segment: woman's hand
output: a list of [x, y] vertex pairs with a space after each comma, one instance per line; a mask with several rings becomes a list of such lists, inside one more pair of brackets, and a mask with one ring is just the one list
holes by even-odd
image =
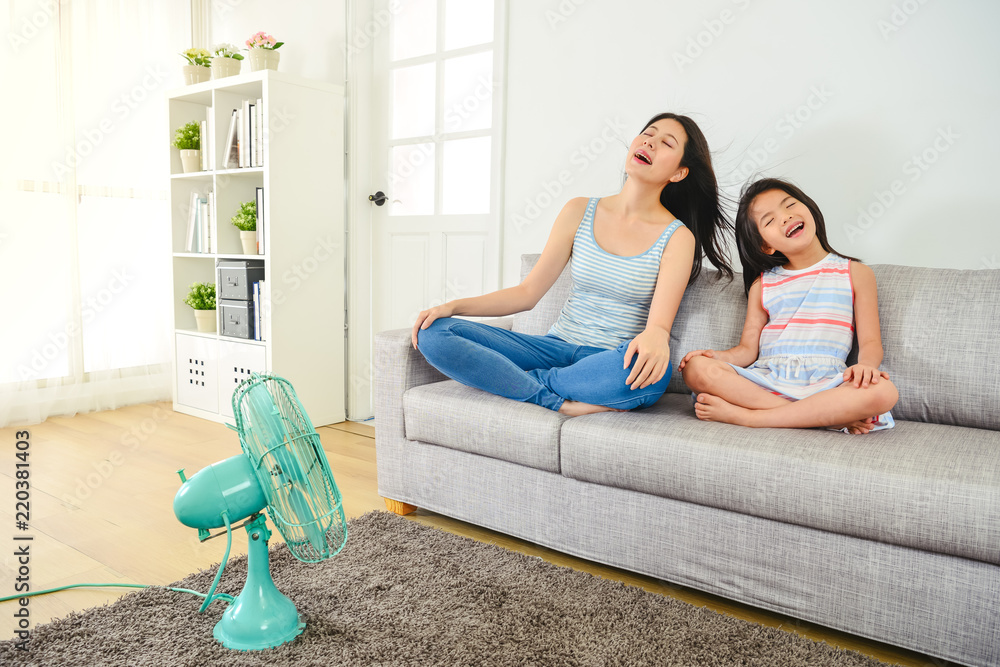
[[624, 358], [624, 369], [628, 368], [634, 356], [637, 355], [634, 365], [626, 381], [630, 385], [632, 390], [649, 386], [658, 382], [664, 377], [670, 362], [669, 333], [660, 327], [651, 327], [646, 329], [634, 338], [627, 347]]
[[451, 302], [448, 302], [420, 312], [412, 329], [411, 340], [414, 349], [418, 349], [418, 334], [419, 330], [428, 328], [437, 318], [450, 317], [454, 314], [454, 307]]
[[714, 350], [710, 349], [701, 349], [692, 351], [686, 354], [681, 361], [678, 368], [679, 370], [683, 370], [687, 363], [693, 358], [697, 356], [704, 356], [708, 358], [715, 358], [716, 354]]
[[889, 379], [889, 374], [874, 367], [862, 364], [855, 364], [844, 371], [844, 381], [849, 383], [853, 382], [854, 386], [860, 388], [867, 388], [871, 384], [877, 384], [881, 378]]

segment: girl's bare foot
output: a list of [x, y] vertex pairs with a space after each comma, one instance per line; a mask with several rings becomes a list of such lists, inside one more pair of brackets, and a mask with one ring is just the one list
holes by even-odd
[[747, 426], [753, 426], [749, 419], [753, 411], [730, 403], [719, 397], [705, 393], [697, 394], [695, 408], [696, 416], [700, 419], [706, 421], [712, 421]]
[[858, 435], [859, 434], [866, 434], [872, 431], [876, 417], [863, 419], [840, 425], [830, 427], [831, 429], [838, 430], [847, 429], [850, 434]]
[[565, 400], [557, 412], [573, 417], [608, 411], [622, 411], [605, 406], [589, 404], [577, 401]]

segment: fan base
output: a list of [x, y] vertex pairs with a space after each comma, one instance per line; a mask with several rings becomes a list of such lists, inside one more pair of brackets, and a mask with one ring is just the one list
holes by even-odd
[[264, 515], [258, 515], [245, 525], [248, 535], [248, 570], [247, 579], [242, 592], [227, 608], [213, 630], [213, 636], [227, 648], [244, 651], [272, 648], [292, 640], [303, 632], [306, 624], [299, 614], [293, 602], [275, 587], [269, 569], [268, 541], [271, 534], [266, 524]]
[[[227, 622], [231, 617], [225, 616], [216, 625], [213, 631], [213, 637], [227, 648], [243, 651], [261, 650], [276, 647], [293, 640], [304, 631], [306, 624], [296, 613], [294, 626], [287, 630], [270, 627], [262, 628], [257, 624], [256, 629], [244, 627], [234, 628], [239, 623]], [[257, 636], [256, 641], [251, 641], [246, 638], [248, 634]], [[247, 629], [253, 631], [248, 633]]]

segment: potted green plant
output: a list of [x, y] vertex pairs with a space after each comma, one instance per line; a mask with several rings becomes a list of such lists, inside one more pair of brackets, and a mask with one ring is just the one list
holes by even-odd
[[211, 55], [206, 49], [200, 48], [190, 48], [180, 54], [189, 63], [183, 67], [183, 71], [186, 84], [191, 84], [203, 82], [209, 80], [211, 72], [210, 67]]
[[194, 311], [198, 332], [213, 332], [217, 331], [216, 320], [216, 308], [217, 304], [216, 293], [216, 285], [212, 283], [195, 282], [190, 287], [188, 295], [183, 299], [184, 303], [191, 307]]
[[175, 131], [175, 136], [172, 145], [180, 151], [180, 156], [183, 173], [201, 171], [200, 141], [201, 137], [199, 122], [191, 121], [186, 123]]
[[213, 79], [217, 79], [240, 74], [243, 57], [238, 51], [238, 49], [235, 45], [227, 43], [221, 43], [214, 46], [212, 50], [213, 56], [211, 60], [211, 70]]
[[256, 201], [248, 201], [240, 204], [239, 212], [231, 218], [231, 223], [240, 230], [240, 236], [244, 254], [250, 255], [254, 255], [258, 254], [256, 229], [257, 211]]
[[257, 32], [248, 39], [245, 43], [248, 48], [250, 65], [252, 71], [267, 69], [277, 70], [280, 56], [277, 50], [284, 43], [276, 41], [274, 37], [263, 32]]

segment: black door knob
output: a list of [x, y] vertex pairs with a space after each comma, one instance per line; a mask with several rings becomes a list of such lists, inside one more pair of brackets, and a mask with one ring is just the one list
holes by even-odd
[[378, 191], [373, 195], [369, 195], [368, 199], [373, 202], [378, 206], [383, 206], [387, 199], [386, 195], [382, 191]]

